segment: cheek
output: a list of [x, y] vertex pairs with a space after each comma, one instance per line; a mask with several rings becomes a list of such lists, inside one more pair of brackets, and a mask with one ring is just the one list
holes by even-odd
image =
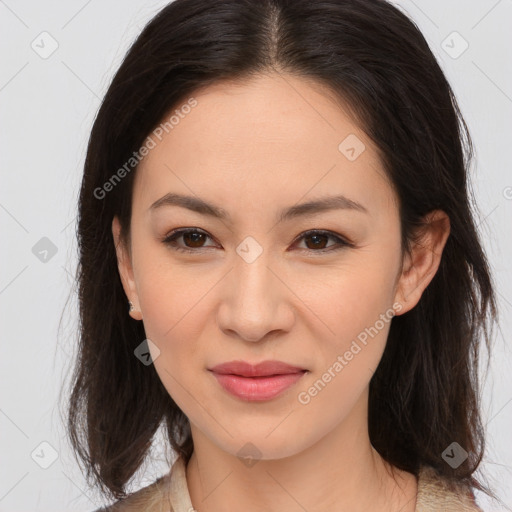
[[323, 418], [323, 427], [327, 431], [347, 417], [366, 389], [382, 357], [385, 347], [393, 315], [387, 300], [387, 294], [382, 291], [388, 283], [369, 280], [367, 284], [359, 279], [354, 279], [354, 283], [344, 281], [345, 288], [336, 287], [336, 292], [330, 295], [331, 301], [324, 302], [322, 311], [326, 322], [335, 333], [335, 336], [324, 336], [322, 342], [315, 345], [316, 363], [312, 372], [297, 391], [298, 410], [306, 412], [307, 417]]
[[194, 403], [190, 396], [200, 396], [198, 376], [204, 371], [204, 350], [197, 342], [201, 337], [206, 315], [207, 300], [201, 300], [212, 285], [197, 279], [197, 272], [194, 280], [190, 272], [157, 264], [153, 261], [151, 265], [141, 266], [139, 296], [146, 336], [157, 346], [160, 352], [154, 362], [154, 366], [164, 387], [180, 408], [193, 417], [201, 412], [190, 410]]
[[176, 402], [190, 398], [183, 388], [193, 390], [199, 386], [198, 376], [205, 372], [208, 350], [208, 340], [204, 337], [212, 322], [213, 300], [215, 289], [224, 272], [204, 271], [204, 267], [189, 262], [180, 263], [159, 248], [145, 250], [134, 256], [134, 265], [137, 269], [137, 286], [139, 301], [143, 315], [143, 322], [146, 335], [158, 348], [160, 353], [154, 364], [159, 376], [167, 390]]
[[176, 262], [170, 249], [166, 248], [164, 244], [152, 238], [150, 230], [141, 225], [134, 226], [133, 263], [138, 297], [142, 312], [146, 333], [150, 338], [150, 334], [157, 340], [165, 342], [167, 337], [171, 337], [200, 298], [202, 289], [208, 285], [204, 278], [200, 276], [200, 270]]
[[[318, 286], [310, 295], [309, 307], [318, 314], [322, 326], [329, 326], [329, 331], [323, 327], [317, 332], [315, 337], [324, 342], [316, 344], [315, 351], [318, 357], [313, 380], [321, 377], [320, 387], [325, 380], [331, 391], [323, 395], [326, 400], [331, 393], [336, 396], [336, 400], [350, 400], [349, 396], [357, 397], [368, 383], [382, 356], [393, 316], [393, 295], [395, 256], [393, 251], [378, 251], [369, 249], [358, 253], [356, 258], [352, 259], [335, 271], [329, 273], [328, 285], [317, 280]], [[323, 378], [324, 372], [331, 372]]]
[[138, 291], [145, 330], [148, 338], [155, 340], [161, 350], [176, 351], [177, 356], [185, 346], [189, 350], [194, 350], [194, 344], [187, 342], [197, 338], [201, 330], [201, 316], [206, 301], [201, 300], [213, 284], [206, 280], [199, 280], [196, 273], [194, 277], [191, 272], [177, 268], [173, 269], [156, 265], [149, 265], [146, 272], [142, 273]]
[[359, 253], [352, 260], [345, 263], [337, 269], [328, 273], [328, 281], [317, 279], [317, 284], [314, 290], [309, 292], [308, 304], [318, 315], [325, 325], [329, 327], [330, 337], [337, 345], [357, 337], [359, 333], [372, 326], [381, 318], [380, 314], [385, 314], [393, 304], [394, 260], [385, 254], [378, 255], [368, 252], [364, 254]]

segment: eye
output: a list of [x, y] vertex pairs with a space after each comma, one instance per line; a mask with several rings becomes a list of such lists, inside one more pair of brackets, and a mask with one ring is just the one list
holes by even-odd
[[[202, 249], [206, 247], [201, 245], [206, 239], [211, 237], [201, 230], [194, 228], [181, 228], [173, 231], [162, 240], [163, 243], [178, 251], [187, 252], [195, 252], [196, 249]], [[177, 245], [177, 239], [183, 238], [184, 243], [189, 245], [185, 245], [185, 247]]]
[[[173, 231], [162, 239], [162, 243], [169, 246], [174, 250], [191, 253], [213, 246], [206, 246], [202, 244], [207, 240], [212, 238], [207, 233], [196, 228], [181, 228]], [[294, 243], [303, 240], [306, 244], [305, 250], [312, 252], [326, 252], [341, 249], [345, 247], [355, 247], [352, 243], [329, 231], [323, 230], [311, 230], [301, 234]], [[329, 238], [335, 241], [335, 243], [326, 247], [325, 242]], [[183, 239], [184, 246], [178, 244], [178, 239]]]
[[[324, 252], [341, 249], [346, 246], [351, 247], [355, 247], [352, 243], [329, 231], [323, 230], [311, 230], [302, 234], [297, 240], [304, 240], [306, 246], [306, 250], [310, 250], [314, 252]], [[329, 238], [336, 241], [333, 245], [325, 247], [325, 241], [329, 239]]]

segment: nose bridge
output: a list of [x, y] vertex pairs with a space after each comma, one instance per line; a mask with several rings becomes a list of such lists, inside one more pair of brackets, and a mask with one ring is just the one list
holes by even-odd
[[[254, 249], [250, 248], [244, 255], [248, 257], [240, 256], [235, 265], [233, 278], [237, 281], [236, 285], [237, 295], [245, 302], [254, 300], [255, 303], [259, 303], [265, 296], [270, 300], [269, 293], [274, 284], [271, 282], [273, 275], [269, 268], [270, 264], [269, 257], [269, 252], [266, 251], [256, 255]], [[267, 304], [271, 301], [267, 299]]]
[[264, 251], [262, 246], [252, 237], [247, 237], [236, 249], [237, 254], [234, 262], [234, 266], [226, 283], [227, 287], [219, 315], [219, 326], [223, 329], [236, 331], [239, 336], [252, 341], [257, 341], [263, 337], [270, 331], [278, 329], [287, 329], [293, 316], [286, 299], [286, 288], [274, 274], [276, 271], [272, 267], [270, 252]]

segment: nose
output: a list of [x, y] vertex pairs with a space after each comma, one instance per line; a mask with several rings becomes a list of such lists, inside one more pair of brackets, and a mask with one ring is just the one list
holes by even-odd
[[218, 310], [217, 320], [220, 330], [231, 336], [236, 336], [246, 341], [257, 342], [277, 333], [290, 331], [295, 320], [295, 314], [293, 304], [293, 294], [286, 282], [287, 278], [283, 272], [271, 265], [264, 252], [256, 260], [249, 263], [242, 258], [236, 259], [234, 268], [227, 275], [222, 285], [222, 300]]

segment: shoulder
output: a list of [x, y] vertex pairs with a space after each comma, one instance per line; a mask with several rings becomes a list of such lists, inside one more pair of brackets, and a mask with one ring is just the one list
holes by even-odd
[[431, 466], [424, 465], [420, 468], [418, 482], [418, 491], [416, 508], [416, 512], [442, 511], [451, 512], [483, 512], [476, 503], [474, 495], [472, 491], [468, 486], [448, 480], [441, 475]]
[[146, 512], [174, 512], [171, 504], [169, 495], [170, 479], [170, 474], [161, 477], [151, 484], [132, 493], [125, 498], [118, 501], [111, 505], [98, 509], [93, 512], [132, 512], [144, 510]]

